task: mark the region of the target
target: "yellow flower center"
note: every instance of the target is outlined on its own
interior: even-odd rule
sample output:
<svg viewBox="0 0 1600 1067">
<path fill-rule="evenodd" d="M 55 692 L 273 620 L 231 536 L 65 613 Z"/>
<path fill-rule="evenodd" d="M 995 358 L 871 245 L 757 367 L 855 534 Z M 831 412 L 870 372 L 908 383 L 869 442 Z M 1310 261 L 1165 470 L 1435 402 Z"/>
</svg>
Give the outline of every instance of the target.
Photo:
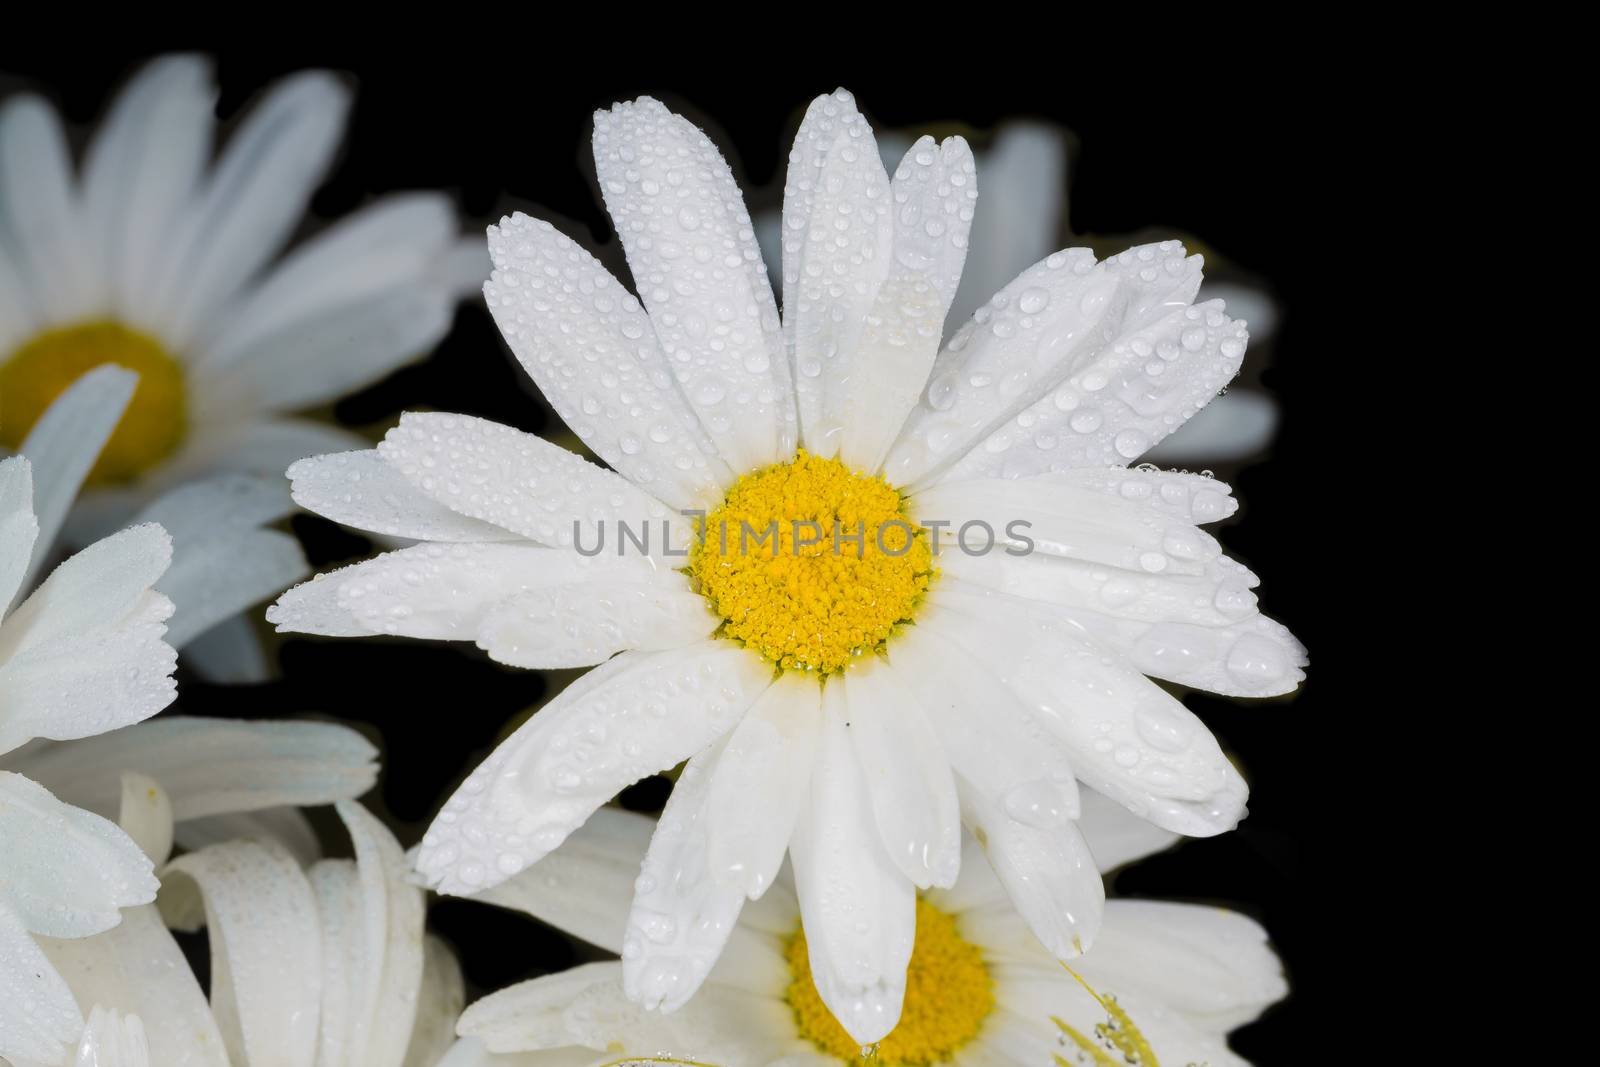
<svg viewBox="0 0 1600 1067">
<path fill-rule="evenodd" d="M 691 551 L 689 572 L 725 623 L 720 631 L 784 669 L 831 673 L 844 669 L 855 658 L 882 647 L 896 626 L 910 620 L 934 573 L 927 532 L 908 519 L 901 494 L 880 478 L 854 473 L 839 460 L 818 458 L 801 450 L 793 460 L 754 471 L 739 480 L 719 507 L 705 517 L 700 541 Z"/>
<path fill-rule="evenodd" d="M 50 330 L 35 337 L 0 362 L 0 443 L 15 451 L 36 422 L 55 399 L 86 372 L 105 364 L 116 364 L 140 374 L 139 380 L 130 404 L 87 478 L 87 485 L 104 485 L 128 481 L 158 465 L 177 449 L 185 432 L 185 394 L 182 367 L 156 340 L 111 321 L 98 321 Z"/>
<path fill-rule="evenodd" d="M 980 950 L 959 935 L 954 918 L 920 899 L 917 903 L 916 930 L 901 1018 L 894 1030 L 878 1044 L 877 1057 L 885 1065 L 927 1065 L 945 1062 L 976 1036 L 995 1004 L 992 981 Z M 826 1007 L 815 988 L 810 969 L 806 939 L 803 928 L 789 940 L 786 953 L 792 977 L 786 993 L 801 1036 L 825 1053 L 850 1062 L 860 1057 L 861 1049 Z"/>
</svg>

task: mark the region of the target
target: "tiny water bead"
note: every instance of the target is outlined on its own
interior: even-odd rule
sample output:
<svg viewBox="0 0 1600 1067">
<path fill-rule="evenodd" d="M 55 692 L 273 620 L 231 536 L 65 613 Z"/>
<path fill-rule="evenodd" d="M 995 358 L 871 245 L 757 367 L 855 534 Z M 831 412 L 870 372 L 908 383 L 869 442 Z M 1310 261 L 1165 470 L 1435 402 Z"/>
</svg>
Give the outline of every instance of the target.
<svg viewBox="0 0 1600 1067">
<path fill-rule="evenodd" d="M 917 901 L 915 940 L 906 978 L 906 989 L 899 1024 L 877 1045 L 876 1060 L 890 1067 L 931 1065 L 948 1061 L 976 1036 L 995 1005 L 993 982 L 980 949 L 961 936 L 954 918 L 921 898 Z M 801 1036 L 824 1052 L 847 1061 L 855 1060 L 862 1051 L 821 1000 L 812 978 L 804 928 L 793 934 L 785 949 L 792 979 L 785 993 Z"/>
<path fill-rule="evenodd" d="M 129 406 L 87 478 L 88 485 L 107 485 L 129 481 L 158 465 L 179 448 L 186 430 L 184 372 L 176 359 L 156 340 L 113 321 L 97 321 L 54 329 L 39 334 L 0 361 L 0 445 L 16 450 L 53 401 L 82 375 L 104 364 L 115 364 L 136 372 L 140 377 Z"/>
<path fill-rule="evenodd" d="M 845 669 L 855 658 L 884 646 L 896 626 L 911 620 L 935 572 L 927 533 L 907 516 L 902 495 L 881 478 L 855 473 L 837 459 L 824 459 L 801 450 L 792 461 L 761 468 L 739 479 L 719 507 L 704 517 L 700 540 L 691 550 L 688 572 L 724 622 L 720 634 L 743 644 L 783 669 L 814 671 L 824 675 Z"/>
</svg>

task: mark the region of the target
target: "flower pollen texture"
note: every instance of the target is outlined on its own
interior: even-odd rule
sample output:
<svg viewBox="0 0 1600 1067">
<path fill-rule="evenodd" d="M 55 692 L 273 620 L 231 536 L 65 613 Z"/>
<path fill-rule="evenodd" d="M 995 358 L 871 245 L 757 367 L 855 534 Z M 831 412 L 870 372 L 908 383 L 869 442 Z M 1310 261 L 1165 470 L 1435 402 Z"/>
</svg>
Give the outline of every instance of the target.
<svg viewBox="0 0 1600 1067">
<path fill-rule="evenodd" d="M 881 478 L 854 473 L 841 462 L 800 452 L 793 460 L 759 469 L 739 479 L 719 507 L 705 517 L 699 541 L 691 551 L 688 572 L 725 622 L 719 633 L 746 646 L 783 669 L 834 673 L 847 667 L 855 658 L 883 647 L 895 627 L 911 619 L 934 574 L 928 535 L 906 516 L 902 495 Z"/>
</svg>

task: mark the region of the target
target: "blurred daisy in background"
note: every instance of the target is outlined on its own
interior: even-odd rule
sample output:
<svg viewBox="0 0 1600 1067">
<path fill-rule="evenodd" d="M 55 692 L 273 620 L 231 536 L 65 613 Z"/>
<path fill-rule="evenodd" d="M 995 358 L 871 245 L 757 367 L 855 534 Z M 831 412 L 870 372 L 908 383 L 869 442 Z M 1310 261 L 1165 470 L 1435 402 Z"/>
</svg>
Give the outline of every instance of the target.
<svg viewBox="0 0 1600 1067">
<path fill-rule="evenodd" d="M 197 477 L 223 472 L 273 475 L 303 456 L 359 445 L 361 439 L 328 423 L 292 417 L 368 385 L 429 350 L 448 329 L 457 298 L 477 288 L 488 272 L 481 239 L 459 240 L 454 212 L 444 195 L 423 193 L 386 195 L 281 254 L 302 225 L 310 198 L 336 156 L 351 94 L 332 74 L 313 70 L 288 77 L 261 96 L 215 153 L 217 92 L 207 59 L 177 54 L 152 61 L 122 91 L 76 167 L 57 113 L 36 95 L 17 95 L 0 104 L 0 446 L 17 450 L 56 397 L 88 370 L 111 362 L 138 373 L 138 385 L 124 415 L 87 476 L 87 489 L 67 529 L 74 544 L 121 524 L 165 490 Z"/>
<path fill-rule="evenodd" d="M 1037 939 L 1062 960 L 1083 952 L 1099 927 L 1104 889 L 1076 824 L 1081 782 L 1166 830 L 1203 837 L 1230 830 L 1244 814 L 1247 786 L 1206 726 L 1152 678 L 1235 696 L 1289 693 L 1303 677 L 1304 649 L 1256 606 L 1254 577 L 1199 528 L 1236 509 L 1228 487 L 1211 478 L 1128 465 L 1200 410 L 1236 372 L 1248 337 L 1217 301 L 1195 304 L 1201 265 L 1173 240 L 1098 260 L 1085 249 L 1051 253 L 1010 282 L 942 345 L 942 325 L 960 277 L 978 178 L 964 141 L 918 141 L 890 176 L 849 93 L 813 102 L 791 155 L 784 205 L 784 317 L 780 320 L 742 197 L 722 156 L 700 130 L 648 97 L 598 114 L 593 142 L 599 181 L 644 304 L 552 225 L 516 214 L 491 230 L 490 310 L 515 355 L 565 422 L 611 470 L 513 428 L 458 414 L 406 414 L 377 449 L 310 458 L 290 468 L 296 502 L 335 521 L 420 543 L 299 585 L 268 611 L 281 630 L 339 636 L 390 635 L 475 642 L 499 662 L 532 669 L 596 666 L 510 736 L 465 781 L 425 834 L 416 865 L 442 893 L 472 894 L 537 863 L 623 787 L 686 760 L 636 887 L 624 970 L 627 993 L 644 1006 L 679 1009 L 708 976 L 746 900 L 759 900 L 790 855 L 820 996 L 861 1045 L 879 1039 L 899 1018 L 916 918 L 915 890 L 952 886 L 962 866 L 961 827 L 967 823 Z M 743 530 L 772 530 L 777 541 L 747 549 Z M 681 510 L 699 512 L 708 534 L 699 544 Z M 1026 521 L 1032 554 L 1011 531 Z"/>
<path fill-rule="evenodd" d="M 961 280 L 946 317 L 946 336 L 954 333 L 995 293 L 1025 269 L 1075 239 L 1068 227 L 1068 134 L 1059 127 L 1036 121 L 1014 121 L 1001 124 L 975 155 L 985 191 L 976 206 Z M 1141 457 L 1147 462 L 1195 468 L 1244 462 L 1263 453 L 1270 444 L 1278 423 L 1277 405 L 1266 391 L 1236 382 L 1171 435 L 1157 443 Z M 1263 365 L 1277 325 L 1278 309 L 1264 288 L 1238 280 L 1207 280 L 1203 283 L 1197 301 L 1223 299 L 1232 318 L 1249 327 L 1250 347 L 1240 375 L 1253 378 Z M 777 281 L 781 267 L 781 212 L 772 209 L 756 216 L 755 229 L 769 270 Z M 912 145 L 912 138 L 898 131 L 885 131 L 876 137 L 884 159 L 900 159 Z M 1130 242 L 1107 238 L 1093 242 L 1096 248 L 1120 249 Z"/>
<path fill-rule="evenodd" d="M 179 823 L 159 836 L 194 848 L 243 834 L 271 839 L 307 863 L 317 858 L 317 838 L 296 805 L 328 802 L 365 793 L 375 778 L 373 746 L 347 728 L 317 723 L 240 722 L 179 718 L 143 722 L 173 700 L 174 643 L 270 590 L 251 583 L 281 583 L 283 559 L 304 563 L 291 537 L 253 527 L 283 492 L 229 479 L 178 489 L 147 509 L 173 523 L 173 534 L 148 520 L 96 542 L 62 562 L 33 590 L 76 488 L 115 426 L 134 388 L 135 375 L 118 367 L 99 367 L 85 375 L 52 404 L 24 445 L 29 454 L 0 461 L 0 1055 L 15 1064 L 59 1063 L 92 1017 L 89 1038 L 108 1057 L 134 1040 L 139 1023 L 77 1005 L 53 964 L 48 942 L 71 954 L 76 937 L 121 937 L 119 923 L 151 900 L 156 888 L 152 862 L 111 819 L 142 811 L 159 790 L 157 822 Z"/>
<path fill-rule="evenodd" d="M 160 523 L 173 541 L 173 563 L 156 585 L 176 606 L 168 625 L 167 641 L 181 652 L 187 665 L 207 681 L 251 682 L 265 679 L 269 669 L 254 622 L 240 614 L 310 573 L 298 540 L 284 531 L 268 528 L 294 509 L 281 475 L 221 474 L 204 477 L 161 493 L 138 512 L 133 521 Z M 105 365 L 90 370 L 52 401 L 20 446 L 36 472 L 38 533 L 33 546 L 26 582 L 45 565 L 63 554 L 56 535 L 69 513 L 76 494 L 137 395 L 138 375 L 121 367 Z M 113 523 L 95 536 L 110 535 L 121 523 Z"/>
<path fill-rule="evenodd" d="M 1111 900 L 1097 945 L 1072 965 L 1082 984 L 1043 948 L 1019 918 L 970 835 L 964 844 L 971 857 L 953 886 L 921 894 L 902 1021 L 872 1052 L 883 1064 L 1098 1065 L 1107 1062 L 1232 1067 L 1245 1063 L 1227 1049 L 1227 1035 L 1286 994 L 1287 986 L 1261 926 L 1241 915 L 1217 907 L 1138 900 Z M 596 962 L 513 986 L 477 1001 L 460 1018 L 461 1043 L 445 1061 L 450 1067 L 573 1064 L 670 1058 L 730 1067 L 858 1062 L 864 1051 L 825 1007 L 813 984 L 803 913 L 787 870 L 770 893 L 740 914 L 726 951 L 695 998 L 669 1017 L 645 1013 L 625 997 L 624 962 Z M 606 807 L 539 866 L 479 897 L 531 915 L 627 960 L 630 950 L 629 899 L 654 828 L 652 819 Z M 1160 849 L 1173 841 L 1100 797 L 1085 805 L 1082 828 L 1106 870 Z M 1147 1052 L 1141 1060 L 1123 1056 L 1104 1029 L 1113 995 L 1112 1021 L 1132 1020 Z"/>
<path fill-rule="evenodd" d="M 424 891 L 408 883 L 406 857 L 390 832 L 359 804 L 340 799 L 336 808 L 354 847 L 354 858 L 307 861 L 271 838 L 225 840 L 166 862 L 173 840 L 174 803 L 154 780 L 140 776 L 122 807 L 122 824 L 162 872 L 159 902 L 129 909 L 116 929 L 78 941 L 35 939 L 88 1020 L 78 1041 L 78 1063 L 99 1067 L 297 1065 L 304 1067 L 431 1067 L 450 1045 L 465 996 L 455 957 L 443 943 L 425 933 Z M 167 927 L 209 930 L 210 998 Z"/>
</svg>

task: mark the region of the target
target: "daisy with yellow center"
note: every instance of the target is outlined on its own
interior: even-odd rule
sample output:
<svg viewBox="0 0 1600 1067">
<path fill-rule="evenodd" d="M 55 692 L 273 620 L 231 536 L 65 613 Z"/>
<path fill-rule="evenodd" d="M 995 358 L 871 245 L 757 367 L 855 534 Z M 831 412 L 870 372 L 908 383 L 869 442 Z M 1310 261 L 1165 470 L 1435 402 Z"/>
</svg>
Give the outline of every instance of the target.
<svg viewBox="0 0 1600 1067">
<path fill-rule="evenodd" d="M 1139 1067 L 1206 1063 L 1214 1067 L 1242 1067 L 1244 1062 L 1227 1049 L 1227 1034 L 1283 995 L 1287 987 L 1261 927 L 1244 916 L 1212 907 L 1145 901 L 1108 901 L 1100 942 L 1067 971 L 1029 934 L 984 860 L 981 848 L 968 837 L 969 860 L 953 887 L 923 892 L 916 901 L 916 932 L 899 1023 L 871 1048 L 872 1062 L 889 1067 L 930 1067 L 968 1063 L 1101 1067 L 1105 1061 L 1132 1064 L 1110 1038 L 1140 1051 Z M 671 1015 L 644 1014 L 627 1002 L 622 972 L 629 953 L 625 923 L 632 873 L 651 844 L 652 819 L 610 807 L 601 809 L 541 866 L 479 895 L 481 900 L 522 911 L 623 957 L 624 963 L 593 963 L 496 992 L 469 1007 L 457 1028 L 464 1040 L 443 1063 L 451 1067 L 502 1062 L 496 1055 L 586 1048 L 594 1065 L 626 1059 L 670 1060 L 738 1067 L 800 1062 L 860 1064 L 864 1049 L 818 994 L 808 927 L 787 875 L 742 915 L 728 935 L 729 949 L 695 998 Z M 1083 832 L 1110 863 L 1124 863 L 1172 841 L 1107 801 L 1086 804 Z"/>
<path fill-rule="evenodd" d="M 1208 836 L 1241 817 L 1247 788 L 1205 726 L 1151 677 L 1238 696 L 1289 692 L 1305 660 L 1292 635 L 1257 611 L 1252 577 L 1199 528 L 1234 511 L 1228 488 L 1209 478 L 1128 465 L 1212 398 L 1240 365 L 1247 334 L 1216 302 L 1194 304 L 1201 264 L 1174 241 L 1139 247 L 1100 263 L 1085 249 L 1058 251 L 1022 273 L 946 341 L 940 329 L 960 276 L 978 183 L 962 140 L 918 141 L 890 175 L 852 98 L 841 90 L 811 104 L 791 155 L 785 193 L 781 318 L 728 165 L 701 131 L 647 98 L 596 115 L 597 177 L 637 285 L 638 297 L 551 225 L 516 214 L 490 230 L 488 305 L 510 347 L 558 413 L 607 467 L 510 428 L 456 414 L 407 414 L 377 449 L 314 457 L 290 468 L 297 502 L 338 522 L 419 543 L 298 586 L 268 613 L 283 631 L 473 641 L 496 661 L 527 668 L 594 667 L 507 739 L 446 804 L 419 849 L 418 870 L 443 893 L 481 892 L 538 863 L 627 784 L 686 761 L 633 891 L 621 962 L 627 995 L 649 1008 L 680 1009 L 711 975 L 749 900 L 761 902 L 789 858 L 816 995 L 857 1045 L 881 1041 L 901 1019 L 918 923 L 917 896 L 955 885 L 968 826 L 1036 940 L 1060 960 L 1087 949 L 1101 921 L 1103 887 L 1075 821 L 1083 782 L 1167 831 Z"/>
<path fill-rule="evenodd" d="M 66 388 L 98 368 L 117 365 L 138 374 L 138 386 L 88 476 L 64 533 L 75 546 L 123 525 L 163 492 L 201 477 L 244 474 L 280 478 L 286 465 L 304 456 L 362 445 L 361 438 L 326 424 L 292 417 L 368 385 L 427 351 L 446 331 L 462 288 L 479 285 L 489 268 L 478 243 L 459 243 L 452 209 L 442 195 L 397 195 L 375 202 L 283 254 L 336 154 L 351 95 L 327 72 L 309 71 L 286 78 L 243 114 L 215 155 L 217 91 L 207 59 L 177 54 L 156 59 L 131 79 L 76 165 L 60 118 L 40 97 L 21 93 L 0 101 L 0 352 L 0 455 L 18 451 Z M 218 639 L 202 650 L 212 675 L 239 670 L 241 643 Z"/>
</svg>

